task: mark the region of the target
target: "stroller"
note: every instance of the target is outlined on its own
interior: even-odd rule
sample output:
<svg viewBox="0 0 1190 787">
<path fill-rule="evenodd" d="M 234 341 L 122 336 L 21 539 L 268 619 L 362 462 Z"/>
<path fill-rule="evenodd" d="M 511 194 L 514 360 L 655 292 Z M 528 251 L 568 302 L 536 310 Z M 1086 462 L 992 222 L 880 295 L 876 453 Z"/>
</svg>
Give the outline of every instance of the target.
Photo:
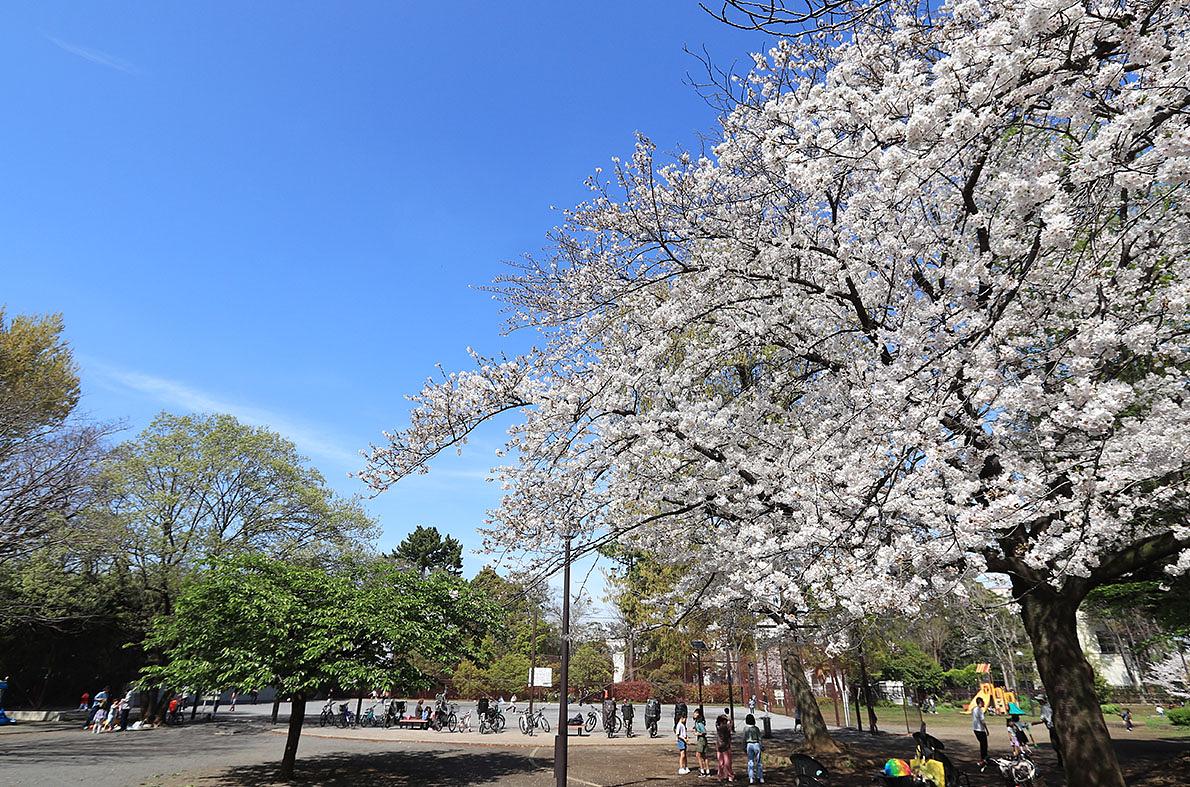
<svg viewBox="0 0 1190 787">
<path fill-rule="evenodd" d="M 661 714 L 661 708 L 659 700 L 651 698 L 646 701 L 645 705 L 644 720 L 645 726 L 652 738 L 658 737 L 658 727 Z"/>
<path fill-rule="evenodd" d="M 927 733 L 924 726 L 912 735 L 916 745 L 916 757 L 908 762 L 897 759 L 889 760 L 878 778 L 886 787 L 954 787 L 958 785 L 970 785 L 969 777 L 964 773 L 960 773 L 943 751 L 945 747 L 941 741 Z"/>
</svg>

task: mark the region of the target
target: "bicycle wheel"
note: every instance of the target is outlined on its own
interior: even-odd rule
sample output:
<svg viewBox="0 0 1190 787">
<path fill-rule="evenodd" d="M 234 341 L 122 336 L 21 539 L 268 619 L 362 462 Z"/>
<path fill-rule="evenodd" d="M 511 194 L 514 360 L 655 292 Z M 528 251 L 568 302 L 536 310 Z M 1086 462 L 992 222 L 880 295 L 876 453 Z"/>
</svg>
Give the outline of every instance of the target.
<svg viewBox="0 0 1190 787">
<path fill-rule="evenodd" d="M 594 712 L 590 712 L 587 716 L 584 725 L 585 731 L 589 733 L 593 731 L 597 723 L 597 719 Z"/>
<path fill-rule="evenodd" d="M 528 734 L 530 729 L 529 721 L 525 715 L 521 715 L 519 718 L 519 725 L 520 729 L 523 734 Z"/>
<path fill-rule="evenodd" d="M 323 727 L 327 726 L 328 722 L 328 715 L 325 711 L 320 714 L 319 722 L 319 726 Z"/>
<path fill-rule="evenodd" d="M 612 732 L 616 733 L 620 731 L 623 725 L 621 720 L 619 716 L 612 716 Z"/>
<path fill-rule="evenodd" d="M 540 717 L 540 725 L 544 731 L 547 733 L 551 731 L 551 727 L 550 723 L 543 713 Z"/>
<path fill-rule="evenodd" d="M 496 714 L 493 724 L 494 730 L 497 732 L 503 732 L 506 726 L 506 719 L 502 714 L 498 713 Z"/>
<path fill-rule="evenodd" d="M 458 720 L 455 713 L 451 712 L 447 718 L 447 726 L 450 732 L 457 732 Z"/>
</svg>

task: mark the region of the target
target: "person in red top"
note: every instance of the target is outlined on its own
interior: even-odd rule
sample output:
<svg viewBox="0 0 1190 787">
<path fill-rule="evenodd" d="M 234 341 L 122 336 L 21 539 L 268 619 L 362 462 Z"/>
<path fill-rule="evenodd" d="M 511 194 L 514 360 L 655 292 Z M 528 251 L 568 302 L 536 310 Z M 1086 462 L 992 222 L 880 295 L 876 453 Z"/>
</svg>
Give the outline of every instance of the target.
<svg viewBox="0 0 1190 787">
<path fill-rule="evenodd" d="M 179 708 L 179 697 L 175 696 L 169 701 L 168 710 L 169 718 L 171 722 L 176 722 Z"/>
<path fill-rule="evenodd" d="M 90 708 L 90 696 L 89 692 L 84 692 L 81 696 L 79 710 L 85 710 Z"/>
</svg>

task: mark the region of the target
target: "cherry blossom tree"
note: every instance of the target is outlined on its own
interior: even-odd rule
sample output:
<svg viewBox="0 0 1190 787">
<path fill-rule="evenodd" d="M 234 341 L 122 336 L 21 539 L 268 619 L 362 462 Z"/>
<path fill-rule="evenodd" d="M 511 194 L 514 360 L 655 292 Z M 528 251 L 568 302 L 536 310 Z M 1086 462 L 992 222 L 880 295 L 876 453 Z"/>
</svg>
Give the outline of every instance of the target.
<svg viewBox="0 0 1190 787">
<path fill-rule="evenodd" d="M 548 258 L 528 260 L 498 285 L 514 326 L 539 332 L 539 346 L 517 358 L 474 356 L 475 369 L 445 374 L 417 395 L 408 425 L 371 450 L 361 476 L 377 490 L 418 471 L 489 418 L 516 412 L 507 447 L 510 464 L 495 471 L 506 492 L 486 531 L 492 546 L 546 549 L 566 535 L 586 549 L 612 538 L 693 565 L 685 592 L 710 585 L 751 601 L 756 612 L 794 623 L 803 610 L 828 610 L 841 626 L 868 614 L 907 609 L 929 596 L 955 592 L 965 578 L 989 572 L 1007 575 L 1068 748 L 1065 765 L 1071 784 L 1124 785 L 1075 632 L 1074 612 L 1090 589 L 1154 566 L 1190 569 L 1188 373 L 1190 369 L 1190 226 L 1184 192 L 1190 169 L 1190 20 L 1178 3 L 1110 0 L 958 0 L 941 8 L 893 3 L 858 4 L 847 29 L 820 28 L 755 55 L 752 73 L 726 85 L 733 104 L 712 153 L 659 164 L 643 137 L 631 158 L 590 179 L 591 199 L 566 215 Z"/>
</svg>

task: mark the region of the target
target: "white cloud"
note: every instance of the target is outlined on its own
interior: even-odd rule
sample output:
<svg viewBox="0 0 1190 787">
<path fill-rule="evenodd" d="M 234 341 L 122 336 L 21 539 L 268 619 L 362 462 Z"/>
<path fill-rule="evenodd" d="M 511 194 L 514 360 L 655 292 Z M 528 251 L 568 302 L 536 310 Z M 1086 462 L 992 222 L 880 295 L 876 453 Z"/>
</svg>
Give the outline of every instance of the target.
<svg viewBox="0 0 1190 787">
<path fill-rule="evenodd" d="M 166 406 L 202 413 L 227 413 L 248 424 L 273 429 L 291 440 L 305 453 L 354 468 L 363 462 L 357 453 L 346 449 L 318 428 L 296 422 L 285 416 L 266 409 L 227 401 L 178 381 L 138 372 L 119 369 L 100 362 L 91 361 L 86 364 L 87 369 L 97 374 L 103 383 L 144 394 Z"/>
<path fill-rule="evenodd" d="M 108 67 L 129 74 L 137 74 L 138 70 L 133 64 L 100 50 L 80 46 L 67 42 L 55 37 L 46 35 L 46 38 L 55 45 L 66 52 L 93 63 Z"/>
</svg>

